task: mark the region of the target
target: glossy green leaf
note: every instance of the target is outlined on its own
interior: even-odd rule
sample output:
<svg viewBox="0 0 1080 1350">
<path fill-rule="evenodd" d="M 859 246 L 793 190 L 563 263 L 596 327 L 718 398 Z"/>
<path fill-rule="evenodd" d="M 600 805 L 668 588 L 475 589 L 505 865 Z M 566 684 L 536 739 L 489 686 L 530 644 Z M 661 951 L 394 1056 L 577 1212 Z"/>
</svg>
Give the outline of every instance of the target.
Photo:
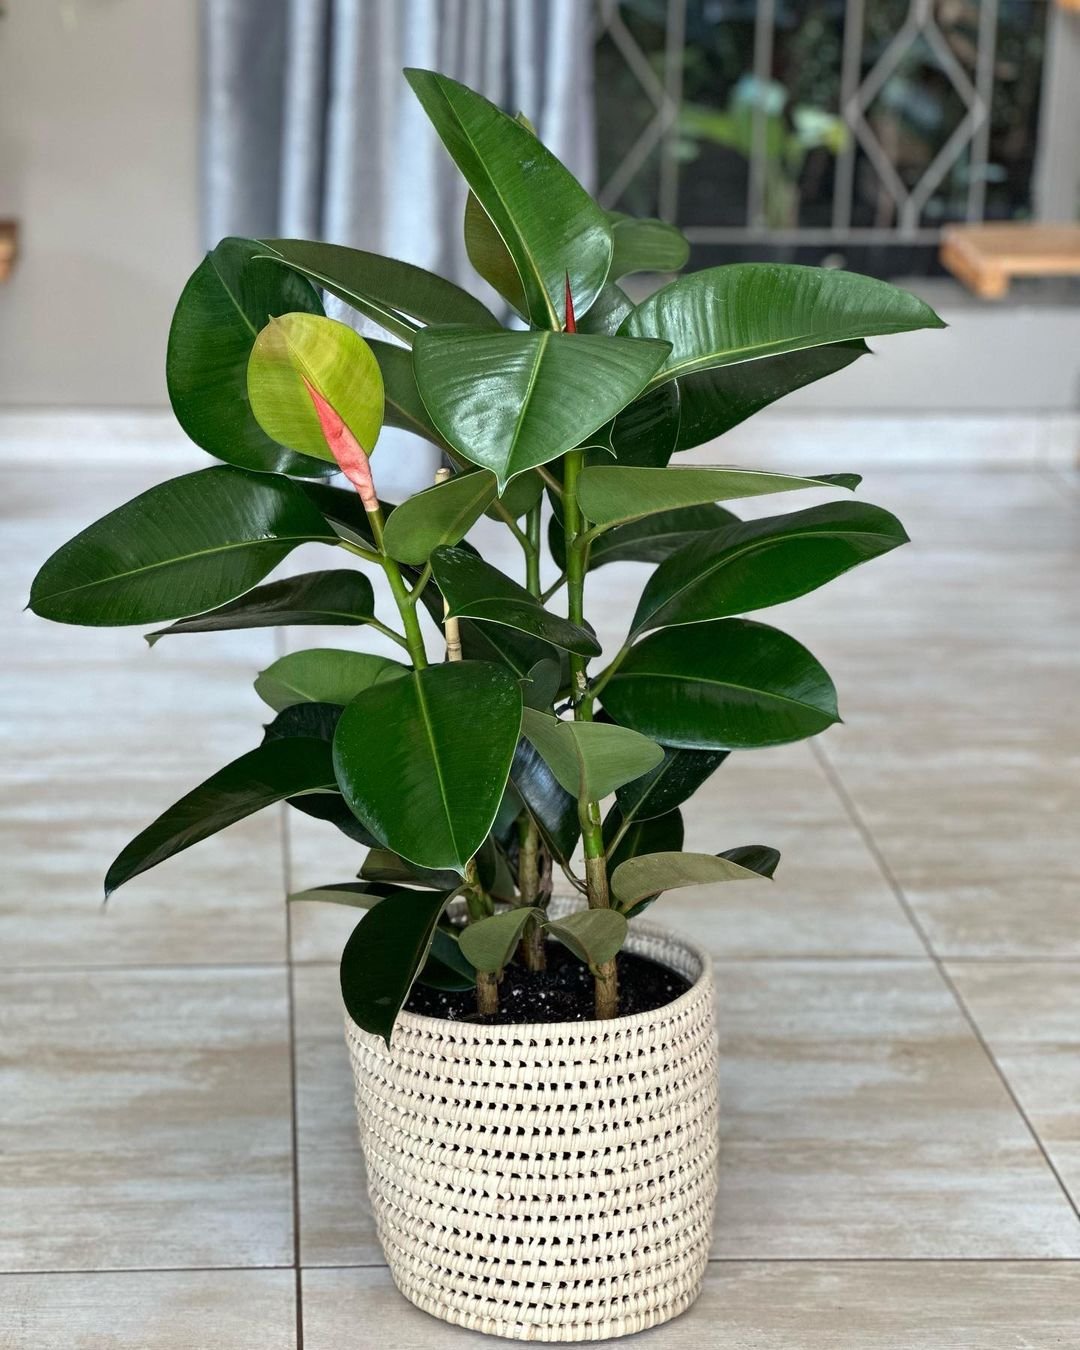
<svg viewBox="0 0 1080 1350">
<path fill-rule="evenodd" d="M 336 462 L 327 440 L 309 390 L 314 389 L 329 403 L 367 454 L 373 451 L 384 420 L 384 396 L 382 374 L 372 349 L 353 328 L 325 317 L 296 313 L 272 319 L 256 338 L 248 363 L 248 391 L 253 413 L 265 431 L 285 445 L 309 455 Z"/>
<path fill-rule="evenodd" d="M 690 799 L 727 757 L 726 751 L 667 748 L 663 760 L 647 773 L 619 788 L 616 795 L 621 816 L 626 820 L 649 819 L 669 813 Z"/>
<path fill-rule="evenodd" d="M 513 908 L 468 924 L 461 932 L 459 940 L 462 953 L 477 971 L 494 972 L 501 970 L 511 958 L 528 923 L 534 919 L 543 921 L 544 910 L 525 906 Z"/>
<path fill-rule="evenodd" d="M 785 743 L 813 736 L 839 720 L 835 689 L 826 671 L 804 647 L 781 631 L 748 620 L 730 619 L 655 632 L 635 646 L 603 691 L 604 707 L 617 721 L 669 746 L 704 749 L 745 749 Z"/>
<path fill-rule="evenodd" d="M 446 897 L 440 893 L 409 891 L 389 896 L 363 916 L 347 942 L 341 959 L 340 980 L 343 1000 L 349 1016 L 362 1029 L 381 1038 L 389 1045 L 394 1022 L 428 956 L 440 915 L 446 903 Z"/>
<path fill-rule="evenodd" d="M 106 897 L 124 883 L 234 823 L 289 796 L 335 787 L 329 743 L 315 738 L 286 738 L 268 741 L 223 768 L 171 806 L 124 848 L 109 868 L 105 881 Z"/>
<path fill-rule="evenodd" d="M 689 242 L 678 228 L 658 219 L 650 218 L 636 218 L 616 211 L 608 212 L 613 231 L 614 251 L 609 276 L 613 282 L 630 274 L 644 272 L 677 272 L 684 267 L 689 258 Z"/>
<path fill-rule="evenodd" d="M 40 616 L 61 622 L 97 626 L 151 623 L 201 613 L 247 592 L 298 545 L 309 541 L 337 543 L 337 536 L 299 486 L 288 479 L 220 465 L 159 484 L 100 519 L 54 553 L 40 569 L 31 589 L 30 608 Z"/>
<path fill-rule="evenodd" d="M 462 618 L 459 622 L 459 633 L 465 660 L 490 661 L 503 665 L 518 679 L 524 679 L 538 662 L 555 659 L 561 666 L 566 654 L 549 644 L 516 629 Z M 435 623 L 441 626 L 443 622 L 443 598 L 436 587 L 428 586 L 422 593 L 420 599 Z M 464 543 L 458 547 L 466 548 Z"/>
<path fill-rule="evenodd" d="M 388 848 L 376 846 L 371 848 L 362 865 L 359 874 L 362 880 L 374 883 L 386 883 L 398 886 L 418 886 L 446 891 L 453 890 L 459 883 L 458 874 L 449 870 L 430 869 L 410 863 Z"/>
<path fill-rule="evenodd" d="M 463 324 L 477 327 L 498 328 L 498 321 L 482 303 L 450 281 L 408 263 L 340 245 L 289 239 L 263 240 L 262 255 L 300 273 L 407 343 L 419 327 L 431 324 Z"/>
<path fill-rule="evenodd" d="M 442 328 L 417 333 L 414 346 L 414 371 L 421 396 L 435 428 L 462 457 L 496 474 L 501 491 L 515 475 L 550 461 L 583 442 L 638 396 L 666 357 L 665 344 L 626 339 L 539 331 L 486 333 L 463 328 Z"/>
<path fill-rule="evenodd" d="M 704 534 L 736 522 L 738 518 L 731 512 L 716 504 L 709 503 L 660 512 L 607 530 L 593 539 L 589 551 L 588 564 L 590 571 L 610 562 L 634 561 L 660 563 Z M 549 531 L 549 545 L 553 558 L 560 567 L 565 567 L 565 545 L 563 527 L 553 517 Z"/>
<path fill-rule="evenodd" d="M 844 271 L 783 264 L 742 263 L 711 268 L 677 279 L 638 305 L 621 330 L 636 337 L 661 337 L 672 343 L 672 352 L 655 382 L 713 368 L 848 340 L 945 326 L 930 307 L 918 298 L 883 281 Z"/>
<path fill-rule="evenodd" d="M 723 500 L 732 500 L 795 490 L 825 487 L 855 488 L 860 480 L 857 475 L 843 474 L 810 477 L 730 467 L 625 467 L 617 465 L 589 465 L 580 474 L 578 492 L 580 505 L 587 518 L 597 526 L 608 527 L 639 519 L 654 513 Z"/>
<path fill-rule="evenodd" d="M 556 700 L 562 683 L 562 672 L 558 663 L 548 660 L 537 663 L 521 682 L 523 699 L 525 706 L 542 711 L 549 711 Z"/>
<path fill-rule="evenodd" d="M 291 706 L 308 703 L 345 705 L 366 688 L 404 674 L 407 668 L 400 663 L 380 655 L 343 649 L 317 648 L 290 653 L 280 658 L 260 673 L 255 682 L 255 692 L 272 708 L 279 711 Z"/>
<path fill-rule="evenodd" d="M 374 617 L 374 593 L 369 579 L 358 571 L 340 569 L 301 574 L 257 587 L 236 600 L 203 614 L 179 621 L 169 627 L 146 634 L 146 640 L 152 646 L 164 636 L 266 627 L 320 625 L 360 625 L 368 622 Z"/>
<path fill-rule="evenodd" d="M 434 577 L 447 603 L 449 615 L 517 629 L 562 649 L 585 655 L 599 655 L 602 648 L 591 632 L 545 609 L 537 598 L 493 567 L 466 550 L 440 546 L 431 556 Z"/>
<path fill-rule="evenodd" d="M 870 351 L 865 342 L 858 339 L 849 342 L 835 343 L 759 360 L 720 367 L 681 377 L 677 382 L 681 392 L 681 414 L 676 451 L 688 450 L 721 435 L 780 398 L 845 368 Z"/>
<path fill-rule="evenodd" d="M 396 893 L 393 888 L 385 884 L 356 881 L 345 883 L 335 883 L 294 892 L 287 896 L 287 902 L 300 902 L 331 903 L 354 908 L 369 909 L 388 895 Z"/>
<path fill-rule="evenodd" d="M 700 622 L 773 606 L 804 595 L 862 563 L 886 553 L 907 541 L 906 533 L 896 517 L 876 506 L 857 502 L 833 502 L 788 514 L 735 523 L 694 539 L 660 565 L 648 581 L 635 612 L 631 631 L 636 635 L 649 629 Z"/>
<path fill-rule="evenodd" d="M 501 800 L 518 737 L 521 712 L 520 688 L 507 670 L 494 664 L 466 661 L 427 668 L 365 690 L 344 711 L 334 741 L 335 770 L 343 794 L 358 817 L 393 850 L 416 865 L 462 872 L 489 832 Z"/>
<path fill-rule="evenodd" d="M 642 855 L 623 862 L 614 871 L 611 881 L 613 894 L 621 909 L 626 910 L 648 897 L 681 887 L 729 881 L 766 879 L 763 873 L 741 865 L 726 856 L 674 851 Z"/>
<path fill-rule="evenodd" d="M 594 908 L 572 912 L 558 919 L 548 921 L 546 929 L 550 936 L 565 945 L 594 971 L 602 964 L 613 959 L 624 944 L 627 933 L 626 918 L 616 909 Z"/>
<path fill-rule="evenodd" d="M 626 823 L 619 807 L 615 804 L 603 821 L 603 836 L 609 873 L 629 858 L 650 853 L 681 850 L 684 842 L 684 825 L 681 812 L 676 808 L 662 815 L 646 819 L 635 819 Z"/>
<path fill-rule="evenodd" d="M 473 268 L 519 315 L 527 315 L 527 301 L 516 264 L 501 236 L 474 193 L 470 191 L 467 198 L 464 216 L 463 231 L 466 253 Z"/>
<path fill-rule="evenodd" d="M 415 564 L 426 563 L 435 548 L 459 542 L 496 497 L 496 481 L 491 473 L 482 470 L 456 475 L 411 497 L 400 505 L 387 523 L 384 537 L 386 550 L 399 561 Z"/>
<path fill-rule="evenodd" d="M 633 302 L 623 289 L 611 280 L 604 285 L 587 313 L 583 315 L 577 315 L 577 332 L 582 333 L 615 336 L 634 309 Z"/>
<path fill-rule="evenodd" d="M 461 952 L 457 930 L 447 926 L 445 921 L 436 926 L 428 958 L 418 977 L 419 983 L 445 990 L 460 991 L 472 988 L 475 983 L 475 970 Z"/>
<path fill-rule="evenodd" d="M 778 850 L 769 846 L 759 845 L 744 845 L 722 851 L 718 856 L 767 878 L 773 878 L 781 856 Z"/>
<path fill-rule="evenodd" d="M 186 284 L 176 308 L 169 334 L 166 369 L 169 398 L 180 425 L 194 442 L 218 458 L 247 469 L 312 477 L 330 474 L 334 470 L 319 459 L 296 454 L 271 439 L 256 422 L 249 405 L 247 389 L 247 361 L 256 336 L 272 316 L 299 311 L 322 315 L 322 306 L 309 281 L 255 260 L 263 248 L 257 241 L 228 237 L 207 255 Z"/>
<path fill-rule="evenodd" d="M 376 339 L 368 339 L 368 343 L 377 360 L 383 379 L 385 402 L 384 416 L 386 425 L 412 432 L 444 449 L 447 445 L 432 424 L 417 388 L 410 349 Z"/>
<path fill-rule="evenodd" d="M 612 231 L 606 214 L 527 127 L 464 85 L 434 72 L 407 68 L 405 75 L 440 137 L 507 248 L 515 264 L 531 322 L 542 328 L 562 328 L 564 321 L 564 287 L 567 274 L 577 310 L 584 315 L 607 278 L 612 255 Z"/>
<path fill-rule="evenodd" d="M 511 480 L 500 495 L 498 503 L 489 508 L 486 513 L 490 518 L 504 519 L 499 509 L 500 507 L 517 521 L 541 501 L 544 493 L 544 482 L 536 471 L 528 471 Z"/>
<path fill-rule="evenodd" d="M 580 821 L 577 798 L 563 787 L 546 761 L 527 739 L 521 738 L 511 768 L 511 780 L 554 858 L 565 864 L 571 859 L 580 837 Z"/>
<path fill-rule="evenodd" d="M 264 726 L 264 741 L 292 737 L 313 737 L 331 743 L 343 709 L 339 705 L 322 702 L 304 702 L 290 705 L 280 710 L 270 723 Z"/>
<path fill-rule="evenodd" d="M 647 772 L 661 761 L 663 754 L 661 747 L 627 727 L 609 723 L 562 720 L 526 707 L 522 723 L 523 733 L 540 753 L 564 789 L 579 800 L 599 800 L 611 794 L 615 789 Z"/>
</svg>

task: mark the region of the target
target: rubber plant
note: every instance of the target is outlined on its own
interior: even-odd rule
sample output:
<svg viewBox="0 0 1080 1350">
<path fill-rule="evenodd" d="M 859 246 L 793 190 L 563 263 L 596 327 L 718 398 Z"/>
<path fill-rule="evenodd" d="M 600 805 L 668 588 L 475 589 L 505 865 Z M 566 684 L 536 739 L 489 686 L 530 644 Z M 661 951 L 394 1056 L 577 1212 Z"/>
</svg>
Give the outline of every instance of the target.
<svg viewBox="0 0 1080 1350">
<path fill-rule="evenodd" d="M 341 962 L 345 1004 L 358 1026 L 386 1038 L 417 979 L 445 990 L 476 986 L 479 1014 L 498 1012 L 500 975 L 513 962 L 541 968 L 548 938 L 565 944 L 593 970 L 598 1019 L 619 1014 L 618 955 L 631 920 L 668 889 L 705 882 L 761 881 L 774 873 L 776 850 L 719 839 L 717 854 L 684 852 L 680 808 L 730 754 L 815 736 L 839 720 L 835 688 L 823 666 L 796 640 L 748 615 L 796 598 L 906 541 L 892 514 L 851 498 L 858 478 L 680 464 L 678 459 L 788 393 L 858 361 L 867 337 L 941 325 L 923 301 L 880 281 L 840 271 L 768 264 L 718 266 L 673 280 L 636 305 L 620 283 L 629 272 L 678 272 L 689 250 L 674 228 L 601 209 L 524 123 L 438 73 L 411 69 L 405 75 L 470 188 L 464 228 L 468 257 L 514 316 L 506 324 L 464 289 L 415 266 L 348 247 L 292 240 L 224 239 L 198 267 L 179 298 L 166 355 L 170 398 L 183 430 L 221 463 L 162 483 L 91 525 L 43 564 L 29 602 L 42 617 L 78 625 L 157 625 L 148 642 L 219 630 L 285 625 L 341 624 L 342 646 L 290 652 L 260 674 L 255 687 L 273 714 L 260 743 L 188 793 L 131 841 L 107 871 L 106 893 L 249 814 L 283 802 L 342 831 L 367 851 L 358 875 L 291 898 L 333 901 L 362 910 Z M 439 481 L 395 507 L 379 498 L 371 459 L 383 424 L 411 431 L 443 452 Z M 626 559 L 653 565 L 617 651 L 604 654 L 589 619 L 588 578 L 598 567 Z M 741 521 L 731 501 L 834 488 L 840 500 Z M 482 516 L 501 522 L 521 559 L 514 576 L 500 571 L 467 541 Z M 339 565 L 264 581 L 299 544 L 323 544 Z M 369 340 L 323 313 L 321 293 L 337 297 L 387 336 Z M 397 658 L 363 652 L 349 637 L 365 626 L 393 640 Z M 548 909 L 556 875 L 586 903 L 559 918 Z M 390 610 L 378 616 L 369 572 L 385 578 Z"/>
</svg>

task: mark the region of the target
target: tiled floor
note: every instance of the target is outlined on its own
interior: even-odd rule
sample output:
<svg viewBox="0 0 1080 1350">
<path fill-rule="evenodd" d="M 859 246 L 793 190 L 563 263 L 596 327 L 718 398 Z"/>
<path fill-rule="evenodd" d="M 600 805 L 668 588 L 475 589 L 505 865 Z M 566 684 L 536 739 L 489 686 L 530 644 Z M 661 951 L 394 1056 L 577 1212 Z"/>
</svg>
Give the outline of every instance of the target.
<svg viewBox="0 0 1080 1350">
<path fill-rule="evenodd" d="M 900 513 L 916 543 L 773 616 L 823 658 L 838 681 L 845 723 L 819 742 L 731 759 L 687 814 L 690 848 L 768 841 L 785 851 L 780 878 L 766 893 L 700 889 L 666 897 L 656 916 L 701 935 L 718 959 L 725 1141 L 714 1258 L 702 1302 L 679 1322 L 635 1338 L 633 1345 L 717 1350 L 1071 1350 L 1080 1341 L 1080 483 L 1064 470 L 1032 465 L 1016 471 L 924 467 L 872 470 L 862 494 Z M 0 930 L 0 1350 L 422 1350 L 490 1343 L 432 1320 L 398 1298 L 382 1264 L 363 1188 L 333 964 L 353 917 L 330 907 L 283 907 L 284 890 L 350 876 L 359 860 L 344 838 L 295 813 L 260 816 L 130 884 L 101 910 L 99 878 L 122 842 L 194 781 L 253 744 L 263 713 L 249 679 L 273 658 L 285 636 L 263 633 L 176 638 L 148 652 L 136 631 L 59 629 L 19 612 L 35 561 L 77 528 L 161 476 L 153 467 L 86 470 L 73 500 L 30 462 L 3 468 L 0 823 L 5 833 Z M 640 571 L 625 565 L 595 576 L 606 640 L 617 637 Z M 294 632 L 298 645 L 348 645 L 341 632 Z"/>
</svg>

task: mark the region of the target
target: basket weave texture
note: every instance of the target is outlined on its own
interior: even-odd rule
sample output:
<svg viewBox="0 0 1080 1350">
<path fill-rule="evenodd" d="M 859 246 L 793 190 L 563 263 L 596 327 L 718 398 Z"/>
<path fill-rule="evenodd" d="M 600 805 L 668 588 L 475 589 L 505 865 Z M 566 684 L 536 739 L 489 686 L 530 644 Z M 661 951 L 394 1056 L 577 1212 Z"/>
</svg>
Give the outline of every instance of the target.
<svg viewBox="0 0 1080 1350">
<path fill-rule="evenodd" d="M 665 964 L 692 980 L 692 989 L 660 1010 L 606 1021 L 479 1026 L 402 1012 L 390 1048 L 346 1019 L 346 1033 L 355 1079 L 359 1128 L 379 1237 L 396 1286 L 416 1306 L 451 1323 L 518 1340 L 555 1342 L 592 1341 L 629 1334 L 668 1320 L 690 1307 L 700 1291 L 708 1255 L 717 1182 L 718 1104 L 712 972 L 706 955 L 662 929 L 635 923 L 627 948 Z"/>
</svg>

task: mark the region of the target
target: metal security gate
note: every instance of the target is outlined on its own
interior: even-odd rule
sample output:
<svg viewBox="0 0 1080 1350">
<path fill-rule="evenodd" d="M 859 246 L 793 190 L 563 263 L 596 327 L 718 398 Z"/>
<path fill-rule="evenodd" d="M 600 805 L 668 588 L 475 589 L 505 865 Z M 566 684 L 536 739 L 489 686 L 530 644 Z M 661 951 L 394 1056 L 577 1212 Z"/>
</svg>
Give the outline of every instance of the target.
<svg viewBox="0 0 1080 1350">
<path fill-rule="evenodd" d="M 940 228 L 949 222 L 1035 218 L 1047 197 L 1059 216 L 1080 180 L 1080 53 L 1080 19 L 1053 11 L 1048 0 L 596 0 L 597 111 L 600 152 L 600 198 L 605 204 L 676 221 L 686 231 L 702 261 L 741 256 L 821 257 L 833 252 L 870 270 L 932 270 Z"/>
</svg>

